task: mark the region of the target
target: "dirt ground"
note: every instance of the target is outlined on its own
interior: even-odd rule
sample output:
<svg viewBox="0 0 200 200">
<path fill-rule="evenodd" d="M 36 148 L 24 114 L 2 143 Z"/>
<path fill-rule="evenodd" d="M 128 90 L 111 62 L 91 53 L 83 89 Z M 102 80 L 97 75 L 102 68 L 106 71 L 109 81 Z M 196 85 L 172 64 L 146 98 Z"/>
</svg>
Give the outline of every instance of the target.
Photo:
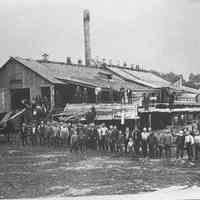
<svg viewBox="0 0 200 200">
<path fill-rule="evenodd" d="M 2 145 L 1 143 L 0 150 L 0 198 L 25 198 L 48 197 L 60 197 L 90 195 L 130 194 L 153 191 L 172 186 L 200 186 L 200 163 L 189 163 L 185 161 L 177 161 L 174 159 L 168 160 L 164 159 L 160 160 L 154 159 L 138 159 L 132 156 L 124 156 L 92 151 L 87 152 L 87 154 L 75 153 L 70 153 L 67 148 L 57 149 L 45 147 L 25 147 Z"/>
</svg>

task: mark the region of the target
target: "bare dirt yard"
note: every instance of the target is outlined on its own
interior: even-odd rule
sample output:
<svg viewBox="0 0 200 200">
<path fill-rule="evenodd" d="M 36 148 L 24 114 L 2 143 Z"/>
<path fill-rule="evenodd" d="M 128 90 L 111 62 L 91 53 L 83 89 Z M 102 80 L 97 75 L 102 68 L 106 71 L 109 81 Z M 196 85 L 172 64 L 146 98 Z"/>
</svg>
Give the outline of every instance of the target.
<svg viewBox="0 0 200 200">
<path fill-rule="evenodd" d="M 27 198 L 50 197 L 68 197 L 73 196 L 96 195 L 127 194 L 134 194 L 144 192 L 154 191 L 172 186 L 200 186 L 200 163 L 191 164 L 185 161 L 177 161 L 174 159 L 169 160 L 163 159 L 138 159 L 131 156 L 114 155 L 109 153 L 90 151 L 86 154 L 76 153 L 70 153 L 67 148 L 57 148 L 59 149 L 44 147 L 25 147 L 2 145 L 1 143 L 0 150 L 0 198 Z"/>
</svg>

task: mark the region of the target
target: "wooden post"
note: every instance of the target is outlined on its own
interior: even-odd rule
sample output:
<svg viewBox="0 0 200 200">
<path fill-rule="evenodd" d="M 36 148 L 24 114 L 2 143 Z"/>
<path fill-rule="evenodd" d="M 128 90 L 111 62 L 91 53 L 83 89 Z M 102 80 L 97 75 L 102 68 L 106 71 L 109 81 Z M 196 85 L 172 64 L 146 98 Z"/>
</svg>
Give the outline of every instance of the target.
<svg viewBox="0 0 200 200">
<path fill-rule="evenodd" d="M 150 112 L 149 115 L 149 128 L 152 128 L 152 117 Z"/>
<path fill-rule="evenodd" d="M 51 109 L 55 107 L 55 86 L 53 85 L 54 86 L 50 86 L 50 95 L 51 97 L 50 99 L 51 103 L 50 101 L 51 105 Z"/>
<path fill-rule="evenodd" d="M 137 121 L 138 122 L 137 118 L 134 119 L 135 124 L 134 129 L 136 130 L 138 127 Z"/>
<path fill-rule="evenodd" d="M 171 115 L 171 127 L 174 128 L 174 116 L 172 112 Z"/>
</svg>

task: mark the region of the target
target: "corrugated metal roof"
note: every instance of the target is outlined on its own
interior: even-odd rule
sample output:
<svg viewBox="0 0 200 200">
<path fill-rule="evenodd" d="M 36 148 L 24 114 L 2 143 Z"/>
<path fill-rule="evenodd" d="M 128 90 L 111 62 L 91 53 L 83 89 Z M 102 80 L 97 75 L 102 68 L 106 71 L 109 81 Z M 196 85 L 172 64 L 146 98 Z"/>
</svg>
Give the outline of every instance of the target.
<svg viewBox="0 0 200 200">
<path fill-rule="evenodd" d="M 109 70 L 117 74 L 122 77 L 126 80 L 133 81 L 131 82 L 136 82 L 143 85 L 153 88 L 168 87 L 171 83 L 155 75 L 150 72 L 139 71 L 135 71 L 130 69 L 125 69 L 114 67 L 107 67 Z"/>
<path fill-rule="evenodd" d="M 130 74 L 134 76 L 136 78 L 143 81 L 156 85 L 157 87 L 161 87 L 171 84 L 171 83 L 152 73 L 151 72 L 137 71 L 125 69 L 124 71 L 125 71 Z"/>
</svg>

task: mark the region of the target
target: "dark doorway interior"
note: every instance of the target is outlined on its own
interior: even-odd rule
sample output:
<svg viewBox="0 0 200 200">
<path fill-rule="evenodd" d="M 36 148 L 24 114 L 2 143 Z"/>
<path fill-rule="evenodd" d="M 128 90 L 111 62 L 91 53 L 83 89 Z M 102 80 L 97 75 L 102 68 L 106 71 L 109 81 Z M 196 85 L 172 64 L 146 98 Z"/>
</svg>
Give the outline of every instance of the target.
<svg viewBox="0 0 200 200">
<path fill-rule="evenodd" d="M 50 103 L 50 95 L 51 97 L 50 92 L 50 87 L 41 87 L 41 96 L 42 98 L 47 97 L 47 98 Z"/>
<path fill-rule="evenodd" d="M 55 103 L 56 107 L 63 107 L 67 104 L 65 103 L 72 103 L 73 101 L 73 95 L 75 92 L 75 88 L 71 85 L 56 85 L 55 90 Z"/>
<path fill-rule="evenodd" d="M 76 93 L 77 85 L 67 84 L 69 85 L 56 85 L 55 90 L 55 103 L 56 107 L 63 107 L 67 104 L 65 103 L 83 103 L 83 99 L 82 95 L 78 100 L 76 97 Z M 95 101 L 95 97 L 94 88 L 87 88 L 88 97 L 87 99 L 87 103 L 94 103 Z M 83 86 L 79 86 L 80 88 L 81 93 L 82 93 L 84 88 Z"/>
<path fill-rule="evenodd" d="M 15 110 L 16 109 L 21 109 L 23 107 L 21 103 L 22 100 L 26 100 L 30 101 L 30 89 L 28 88 L 25 88 L 21 89 L 12 89 L 11 92 L 11 109 Z"/>
</svg>

